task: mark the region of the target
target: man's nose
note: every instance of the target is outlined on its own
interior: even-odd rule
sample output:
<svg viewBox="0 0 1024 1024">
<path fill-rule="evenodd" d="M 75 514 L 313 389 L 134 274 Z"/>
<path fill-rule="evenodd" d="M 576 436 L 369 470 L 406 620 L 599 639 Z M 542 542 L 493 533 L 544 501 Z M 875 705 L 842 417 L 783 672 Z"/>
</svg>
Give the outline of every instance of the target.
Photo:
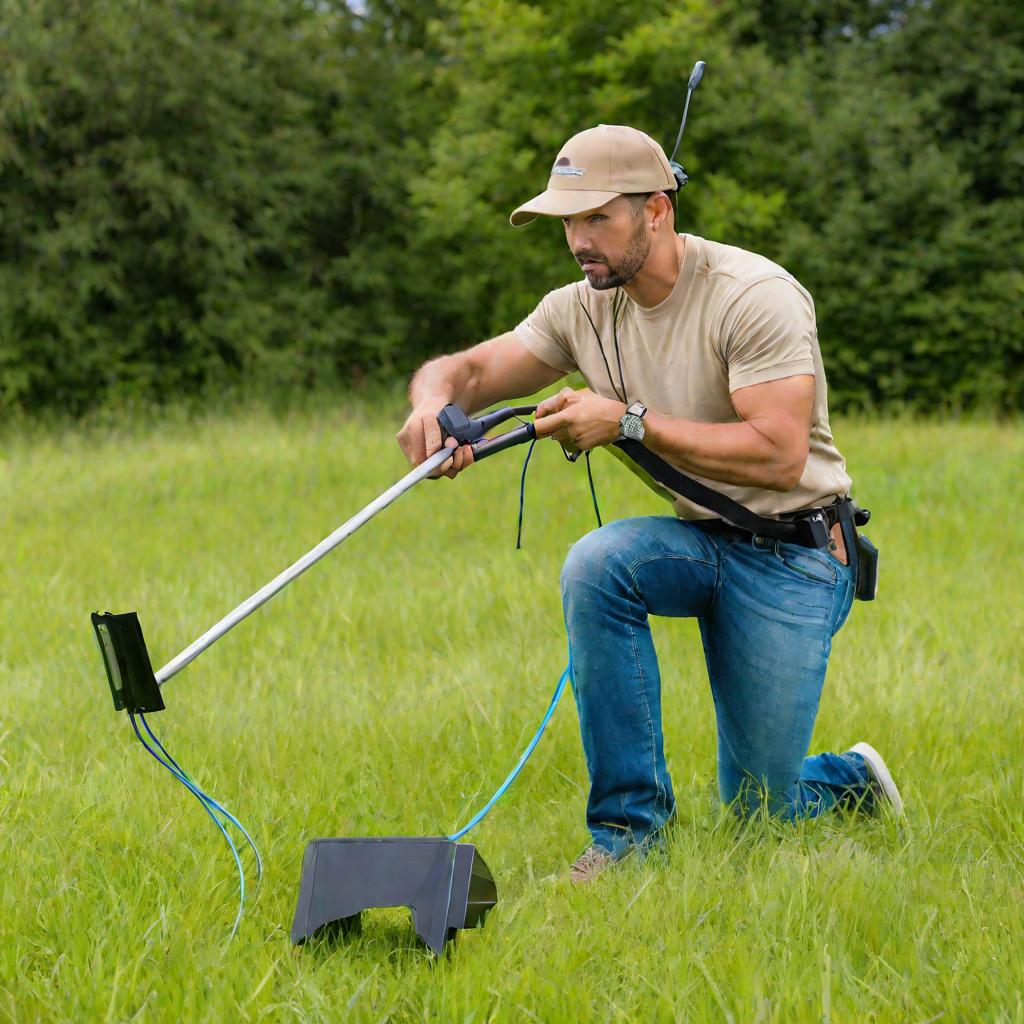
<svg viewBox="0 0 1024 1024">
<path fill-rule="evenodd" d="M 589 250 L 589 235 L 582 226 L 573 225 L 569 225 L 566 229 L 567 242 L 571 251 L 575 255 Z"/>
</svg>

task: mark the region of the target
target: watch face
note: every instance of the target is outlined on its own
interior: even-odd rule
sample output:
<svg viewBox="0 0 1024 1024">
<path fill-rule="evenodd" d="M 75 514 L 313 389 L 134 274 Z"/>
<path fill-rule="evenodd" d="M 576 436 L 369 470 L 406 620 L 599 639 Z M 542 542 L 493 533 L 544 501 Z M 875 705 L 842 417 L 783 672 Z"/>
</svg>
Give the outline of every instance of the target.
<svg viewBox="0 0 1024 1024">
<path fill-rule="evenodd" d="M 626 414 L 620 422 L 620 427 L 623 435 L 630 439 L 638 441 L 642 440 L 644 436 L 644 428 L 642 420 L 638 417 L 631 414 Z"/>
</svg>

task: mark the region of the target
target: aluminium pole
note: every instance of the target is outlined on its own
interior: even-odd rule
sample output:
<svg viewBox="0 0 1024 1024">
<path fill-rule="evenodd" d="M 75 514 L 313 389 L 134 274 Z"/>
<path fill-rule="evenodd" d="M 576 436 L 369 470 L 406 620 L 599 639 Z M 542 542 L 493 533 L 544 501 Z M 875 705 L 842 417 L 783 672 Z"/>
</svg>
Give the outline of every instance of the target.
<svg viewBox="0 0 1024 1024">
<path fill-rule="evenodd" d="M 418 466 L 324 539 L 306 554 L 247 599 L 198 638 L 157 672 L 155 676 L 158 685 L 162 685 L 189 664 L 235 626 L 269 600 L 300 575 L 338 546 L 378 513 L 451 458 L 456 449 L 442 448 Z"/>
</svg>

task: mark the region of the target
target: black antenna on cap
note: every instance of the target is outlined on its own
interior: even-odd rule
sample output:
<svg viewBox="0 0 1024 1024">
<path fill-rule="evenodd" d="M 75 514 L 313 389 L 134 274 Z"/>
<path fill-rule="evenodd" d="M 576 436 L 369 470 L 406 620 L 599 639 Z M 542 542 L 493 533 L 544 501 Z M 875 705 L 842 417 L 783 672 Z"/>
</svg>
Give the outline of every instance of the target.
<svg viewBox="0 0 1024 1024">
<path fill-rule="evenodd" d="M 701 80 L 706 64 L 703 60 L 698 60 L 695 64 L 688 81 L 687 94 L 678 134 L 669 162 L 677 182 L 677 189 L 685 186 L 688 180 L 688 176 L 680 163 L 675 162 L 675 157 L 680 145 L 685 128 L 691 96 Z"/>
</svg>

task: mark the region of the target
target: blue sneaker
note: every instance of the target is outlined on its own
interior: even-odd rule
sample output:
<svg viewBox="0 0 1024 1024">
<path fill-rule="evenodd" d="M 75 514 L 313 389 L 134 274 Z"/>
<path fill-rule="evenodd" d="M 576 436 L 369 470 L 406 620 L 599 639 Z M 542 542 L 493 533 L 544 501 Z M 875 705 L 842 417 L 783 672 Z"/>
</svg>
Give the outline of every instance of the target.
<svg viewBox="0 0 1024 1024">
<path fill-rule="evenodd" d="M 871 789 L 877 803 L 881 800 L 887 801 L 891 806 L 893 813 L 898 817 L 904 816 L 904 804 L 898 789 L 884 760 L 875 748 L 864 742 L 858 742 L 846 752 L 859 754 L 864 760 L 868 772 L 871 778 Z"/>
</svg>

